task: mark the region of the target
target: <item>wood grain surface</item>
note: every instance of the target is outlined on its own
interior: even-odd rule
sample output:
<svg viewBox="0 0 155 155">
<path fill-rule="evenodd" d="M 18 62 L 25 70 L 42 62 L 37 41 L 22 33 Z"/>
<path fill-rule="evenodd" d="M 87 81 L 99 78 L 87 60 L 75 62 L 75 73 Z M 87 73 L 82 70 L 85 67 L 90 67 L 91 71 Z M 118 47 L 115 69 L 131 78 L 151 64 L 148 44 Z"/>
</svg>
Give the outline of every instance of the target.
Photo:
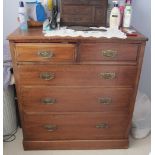
<svg viewBox="0 0 155 155">
<path fill-rule="evenodd" d="M 135 102 L 143 60 L 145 45 L 147 38 L 140 33 L 135 37 L 127 37 L 127 39 L 110 38 L 112 39 L 103 38 L 61 37 L 45 37 L 41 29 L 32 28 L 25 32 L 23 32 L 18 29 L 9 36 L 11 54 L 13 62 L 13 69 L 15 77 L 19 108 L 23 132 L 23 145 L 25 150 L 62 149 L 91 149 L 128 148 L 129 143 L 128 139 Z M 87 1 L 80 0 L 73 3 L 89 3 L 90 6 L 99 1 Z M 65 0 L 67 6 L 74 1 L 70 0 Z M 47 58 L 50 54 L 52 53 L 54 57 Z"/>
</svg>

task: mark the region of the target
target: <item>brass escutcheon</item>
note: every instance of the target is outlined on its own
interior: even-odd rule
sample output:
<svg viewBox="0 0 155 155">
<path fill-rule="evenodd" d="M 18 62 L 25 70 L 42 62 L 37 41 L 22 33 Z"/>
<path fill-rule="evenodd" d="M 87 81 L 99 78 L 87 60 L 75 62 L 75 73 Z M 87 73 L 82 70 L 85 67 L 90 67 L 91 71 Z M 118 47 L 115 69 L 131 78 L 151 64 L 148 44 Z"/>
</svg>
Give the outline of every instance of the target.
<svg viewBox="0 0 155 155">
<path fill-rule="evenodd" d="M 57 126 L 56 125 L 48 124 L 46 125 L 44 125 L 43 128 L 51 132 L 57 130 Z"/>
<path fill-rule="evenodd" d="M 114 72 L 106 72 L 104 73 L 100 73 L 100 77 L 103 79 L 107 80 L 111 80 L 116 78 L 116 73 Z"/>
<path fill-rule="evenodd" d="M 51 80 L 55 78 L 55 74 L 50 72 L 42 72 L 44 73 L 40 73 L 40 78 L 44 80 Z"/>
<path fill-rule="evenodd" d="M 49 51 L 40 51 L 38 52 L 38 56 L 39 56 L 43 58 L 50 58 L 54 56 L 53 52 Z"/>
<path fill-rule="evenodd" d="M 42 103 L 48 105 L 50 105 L 56 103 L 56 99 L 50 98 L 45 98 L 41 100 Z"/>
<path fill-rule="evenodd" d="M 97 123 L 96 128 L 101 129 L 105 128 L 109 128 L 109 125 L 106 123 L 100 123 L 102 124 L 98 124 Z"/>
<path fill-rule="evenodd" d="M 104 98 L 99 98 L 99 102 L 102 104 L 103 104 L 107 105 L 112 103 L 112 99 L 107 97 L 102 97 Z"/>
<path fill-rule="evenodd" d="M 118 52 L 117 51 L 109 50 L 105 50 L 107 51 L 102 51 L 102 55 L 105 57 L 113 58 L 117 57 Z"/>
</svg>

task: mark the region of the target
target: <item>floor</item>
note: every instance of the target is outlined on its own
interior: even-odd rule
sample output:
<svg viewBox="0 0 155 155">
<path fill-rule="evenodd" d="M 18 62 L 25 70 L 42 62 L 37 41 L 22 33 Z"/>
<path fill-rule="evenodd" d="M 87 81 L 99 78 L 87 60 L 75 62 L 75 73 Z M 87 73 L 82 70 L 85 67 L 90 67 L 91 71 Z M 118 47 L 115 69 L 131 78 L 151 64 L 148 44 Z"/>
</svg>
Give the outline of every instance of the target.
<svg viewBox="0 0 155 155">
<path fill-rule="evenodd" d="M 68 151 L 70 150 L 64 151 L 52 151 L 54 150 L 46 151 L 24 151 L 22 145 L 22 133 L 21 129 L 18 129 L 18 131 L 16 135 L 16 140 L 12 142 L 6 143 L 4 143 L 3 148 L 4 148 L 3 151 L 4 152 L 3 155 L 80 155 L 78 154 L 83 155 L 149 155 L 150 149 L 151 151 L 150 144 L 150 136 L 149 136 L 144 139 L 139 140 L 135 140 L 131 138 L 130 139 L 130 147 L 129 149 L 121 150 L 83 150 L 74 150 Z"/>
</svg>

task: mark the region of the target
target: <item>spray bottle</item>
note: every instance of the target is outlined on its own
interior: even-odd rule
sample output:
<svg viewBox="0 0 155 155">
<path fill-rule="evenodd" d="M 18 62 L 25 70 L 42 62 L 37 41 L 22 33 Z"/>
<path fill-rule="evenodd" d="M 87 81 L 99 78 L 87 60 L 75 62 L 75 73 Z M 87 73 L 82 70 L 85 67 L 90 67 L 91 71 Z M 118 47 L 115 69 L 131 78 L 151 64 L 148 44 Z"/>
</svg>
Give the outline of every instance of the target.
<svg viewBox="0 0 155 155">
<path fill-rule="evenodd" d="M 20 29 L 24 31 L 26 31 L 28 29 L 27 20 L 27 16 L 26 9 L 24 5 L 24 3 L 25 2 L 21 1 L 19 3 L 18 17 L 20 24 Z"/>
<path fill-rule="evenodd" d="M 131 0 L 126 0 L 126 4 L 124 12 L 123 25 L 123 27 L 129 28 L 131 26 L 131 22 L 132 12 Z"/>
</svg>

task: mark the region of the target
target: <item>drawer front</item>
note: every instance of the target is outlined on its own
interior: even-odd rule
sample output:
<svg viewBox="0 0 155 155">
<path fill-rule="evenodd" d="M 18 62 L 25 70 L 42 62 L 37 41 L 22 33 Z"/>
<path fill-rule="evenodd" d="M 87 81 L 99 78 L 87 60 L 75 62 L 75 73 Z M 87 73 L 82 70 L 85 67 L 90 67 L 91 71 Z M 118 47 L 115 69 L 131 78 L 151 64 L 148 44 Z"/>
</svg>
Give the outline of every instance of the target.
<svg viewBox="0 0 155 155">
<path fill-rule="evenodd" d="M 92 87 L 32 87 L 23 87 L 21 93 L 22 91 L 22 104 L 24 108 L 24 111 L 31 112 L 91 112 L 112 111 L 119 111 L 128 110 L 128 107 L 130 103 L 130 99 L 133 94 L 133 89 L 131 88 L 114 88 Z"/>
<path fill-rule="evenodd" d="M 76 45 L 72 44 L 68 44 L 48 43 L 41 44 L 41 43 L 23 43 L 19 44 L 16 44 L 16 51 L 15 49 L 16 55 L 16 60 L 18 61 L 22 61 L 27 62 L 34 61 L 53 62 L 72 62 L 75 60 L 76 50 Z"/>
<path fill-rule="evenodd" d="M 110 115 L 107 113 L 77 113 L 73 114 L 71 113 L 67 113 L 69 114 L 65 114 L 37 115 L 24 115 L 24 127 L 25 125 L 24 131 L 25 131 L 24 135 L 24 139 L 27 140 L 77 140 L 100 139 L 111 139 L 111 138 L 115 139 L 120 138 L 118 139 L 124 138 L 127 128 L 128 118 L 127 116 L 122 114 L 116 115 Z"/>
<path fill-rule="evenodd" d="M 80 44 L 80 60 L 83 61 L 117 61 L 135 61 L 137 60 L 138 50 L 138 45 L 132 44 L 126 44 L 108 43 L 98 43 L 94 44 L 82 43 L 84 44 Z"/>
<path fill-rule="evenodd" d="M 128 86 L 132 87 L 135 83 L 135 81 L 137 69 L 135 66 L 116 66 L 88 65 L 38 65 L 19 65 L 18 67 L 20 84 L 27 85 L 40 85 L 71 86 L 104 86 L 108 87 L 113 86 L 111 87 L 120 86 Z"/>
</svg>

